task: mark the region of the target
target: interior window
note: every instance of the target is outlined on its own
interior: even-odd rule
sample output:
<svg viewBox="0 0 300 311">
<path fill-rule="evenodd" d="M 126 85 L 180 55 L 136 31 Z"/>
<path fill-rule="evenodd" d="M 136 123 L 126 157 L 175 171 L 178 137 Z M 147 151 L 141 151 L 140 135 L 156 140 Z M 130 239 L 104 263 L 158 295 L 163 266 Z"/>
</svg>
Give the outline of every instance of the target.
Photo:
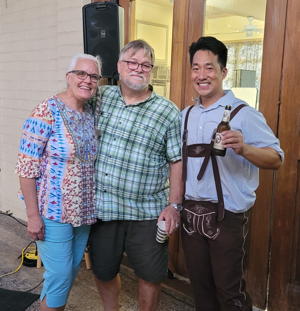
<svg viewBox="0 0 300 311">
<path fill-rule="evenodd" d="M 259 105 L 259 98 L 263 44 L 266 4 L 266 0 L 231 0 L 227 1 L 221 0 L 207 0 L 206 5 L 204 34 L 208 36 L 213 36 L 224 42 L 228 48 L 228 61 L 227 63 L 228 73 L 227 77 L 224 81 L 224 89 L 232 89 L 236 96 L 244 100 L 249 104 L 257 109 Z"/>
<path fill-rule="evenodd" d="M 155 61 L 155 66 L 152 72 L 152 84 L 155 92 L 158 94 L 169 98 L 170 88 L 170 77 L 171 55 L 172 34 L 173 14 L 173 0 L 135 0 L 135 23 L 134 27 L 135 39 L 143 39 L 149 43 L 154 48 L 156 60 Z"/>
</svg>

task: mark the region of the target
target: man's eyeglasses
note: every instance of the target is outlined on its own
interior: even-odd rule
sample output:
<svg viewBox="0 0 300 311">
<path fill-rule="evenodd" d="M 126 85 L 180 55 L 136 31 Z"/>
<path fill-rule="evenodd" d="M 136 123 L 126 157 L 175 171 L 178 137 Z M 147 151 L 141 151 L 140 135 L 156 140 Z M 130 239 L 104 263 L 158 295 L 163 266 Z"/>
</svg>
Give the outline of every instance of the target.
<svg viewBox="0 0 300 311">
<path fill-rule="evenodd" d="M 98 82 L 101 78 L 101 76 L 96 74 L 90 74 L 85 71 L 81 70 L 71 70 L 73 71 L 69 71 L 68 73 L 72 73 L 76 75 L 80 80 L 84 80 L 89 76 L 92 82 Z"/>
<path fill-rule="evenodd" d="M 141 63 L 143 64 L 133 61 L 121 60 L 126 63 L 127 63 L 128 69 L 132 70 L 136 70 L 141 66 L 142 71 L 145 72 L 150 72 L 152 70 L 153 66 L 152 64 L 146 63 Z"/>
</svg>

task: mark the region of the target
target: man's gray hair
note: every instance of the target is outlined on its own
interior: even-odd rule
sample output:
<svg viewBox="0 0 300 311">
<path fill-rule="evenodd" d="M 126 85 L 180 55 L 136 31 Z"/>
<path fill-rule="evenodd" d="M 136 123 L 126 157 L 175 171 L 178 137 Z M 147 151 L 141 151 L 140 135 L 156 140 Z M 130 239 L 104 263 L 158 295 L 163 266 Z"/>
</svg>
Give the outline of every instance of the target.
<svg viewBox="0 0 300 311">
<path fill-rule="evenodd" d="M 154 64 L 155 58 L 154 50 L 153 49 L 146 41 L 139 39 L 130 42 L 123 47 L 120 52 L 119 59 L 119 60 L 123 60 L 123 58 L 124 54 L 130 50 L 134 50 L 133 51 L 132 55 L 134 55 L 138 50 L 143 49 L 145 53 L 146 56 L 147 54 L 150 58 L 153 65 Z"/>
<path fill-rule="evenodd" d="M 101 76 L 101 72 L 102 64 L 100 56 L 97 55 L 96 57 L 92 55 L 88 54 L 80 53 L 75 55 L 74 55 L 71 60 L 69 64 L 67 72 L 74 70 L 78 61 L 78 60 L 83 59 L 90 60 L 95 62 L 98 68 L 99 73 Z"/>
</svg>

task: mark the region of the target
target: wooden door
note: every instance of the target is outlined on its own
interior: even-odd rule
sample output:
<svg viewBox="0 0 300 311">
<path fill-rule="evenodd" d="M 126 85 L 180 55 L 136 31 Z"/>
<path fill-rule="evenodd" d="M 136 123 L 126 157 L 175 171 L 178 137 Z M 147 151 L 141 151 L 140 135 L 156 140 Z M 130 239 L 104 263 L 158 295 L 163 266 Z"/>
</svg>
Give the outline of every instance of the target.
<svg viewBox="0 0 300 311">
<path fill-rule="evenodd" d="M 277 173 L 269 170 L 260 170 L 260 186 L 256 192 L 257 196 L 256 202 L 251 211 L 250 225 L 248 239 L 248 253 L 246 265 L 246 274 L 247 288 L 256 306 L 262 309 L 267 308 L 267 297 L 268 293 L 270 248 L 272 224 L 272 220 L 274 209 L 274 196 L 276 191 L 275 182 Z M 264 39 L 260 98 L 260 104 L 259 108 L 266 118 L 268 123 L 276 135 L 278 135 L 278 122 L 281 100 L 280 101 L 282 72 L 282 66 L 284 50 L 285 30 L 287 0 L 268 0 L 266 11 Z"/>
<path fill-rule="evenodd" d="M 203 26 L 204 14 L 204 8 L 205 0 L 187 0 L 183 1 L 179 0 L 175 0 L 174 3 L 173 15 L 172 56 L 171 64 L 170 99 L 181 109 L 188 105 L 192 104 L 193 91 L 190 81 L 190 66 L 189 62 L 188 49 L 191 43 L 197 40 L 201 35 Z M 174 272 L 183 276 L 187 277 L 184 256 L 181 244 L 180 236 L 179 232 L 175 232 L 171 237 L 169 243 L 169 268 Z"/>
<path fill-rule="evenodd" d="M 274 202 L 273 224 L 271 234 L 270 281 L 269 311 L 293 311 L 300 310 L 300 101 L 299 96 L 300 74 L 300 1 L 296 0 L 281 1 L 286 3 L 286 20 L 284 50 L 282 66 L 282 74 L 280 100 L 280 108 L 278 132 L 282 146 L 286 154 L 284 166 L 279 172 L 277 176 L 276 188 Z"/>
</svg>

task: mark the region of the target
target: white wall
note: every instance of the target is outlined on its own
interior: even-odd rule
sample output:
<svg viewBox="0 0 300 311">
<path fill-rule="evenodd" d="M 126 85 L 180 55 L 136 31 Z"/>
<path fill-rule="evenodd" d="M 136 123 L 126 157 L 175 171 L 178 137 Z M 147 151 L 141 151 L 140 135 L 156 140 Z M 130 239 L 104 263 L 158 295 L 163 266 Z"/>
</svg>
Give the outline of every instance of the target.
<svg viewBox="0 0 300 311">
<path fill-rule="evenodd" d="M 65 84 L 64 80 L 65 70 L 72 55 L 83 51 L 82 12 L 82 6 L 91 2 L 86 0 L 0 0 L 0 171 L 0 210 L 4 211 L 9 210 L 13 212 L 15 216 L 25 219 L 24 203 L 17 198 L 18 184 L 18 179 L 14 172 L 22 123 L 36 105 L 45 98 L 54 94 L 63 89 Z"/>
</svg>

